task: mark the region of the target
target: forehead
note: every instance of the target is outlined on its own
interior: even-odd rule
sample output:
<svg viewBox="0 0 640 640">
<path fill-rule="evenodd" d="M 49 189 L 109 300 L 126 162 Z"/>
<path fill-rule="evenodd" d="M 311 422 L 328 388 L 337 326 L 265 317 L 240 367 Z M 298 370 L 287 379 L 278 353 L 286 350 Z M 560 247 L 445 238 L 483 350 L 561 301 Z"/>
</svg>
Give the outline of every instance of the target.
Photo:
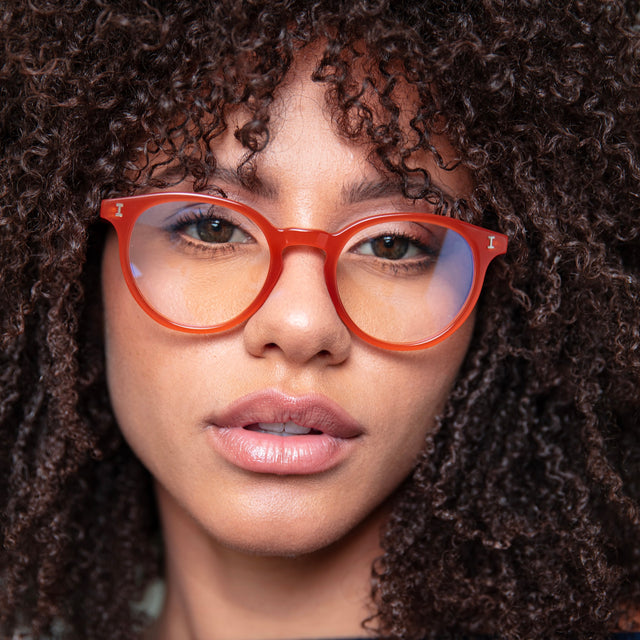
<svg viewBox="0 0 640 640">
<path fill-rule="evenodd" d="M 296 70 L 290 81 L 279 89 L 269 118 L 269 140 L 265 148 L 248 162 L 241 172 L 246 180 L 255 182 L 267 195 L 276 196 L 279 188 L 293 181 L 342 182 L 344 187 L 344 201 L 349 201 L 364 197 L 374 197 L 381 186 L 386 194 L 392 185 L 402 186 L 402 182 L 397 175 L 386 171 L 372 144 L 364 137 L 350 138 L 341 129 L 324 85 L 315 82 L 303 71 Z M 449 170 L 445 167 L 454 165 L 458 156 L 445 136 L 431 135 L 430 141 L 431 149 L 414 148 L 401 160 L 408 170 L 426 170 L 434 182 L 451 199 L 468 193 L 471 186 L 470 174 L 462 169 Z M 231 115 L 229 131 L 217 141 L 215 147 L 221 166 L 236 167 L 246 156 L 246 151 L 233 133 L 245 126 L 251 116 L 239 108 Z M 407 98 L 399 117 L 408 120 L 413 106 Z M 408 121 L 403 131 L 407 138 L 402 144 L 407 147 L 413 146 Z M 413 184 L 418 184 L 424 177 L 417 171 L 412 178 Z"/>
<path fill-rule="evenodd" d="M 349 70 L 350 81 L 342 85 L 318 73 L 322 66 L 321 45 L 299 50 L 291 66 L 266 103 L 250 98 L 241 104 L 224 107 L 222 132 L 208 137 L 204 157 L 201 145 L 188 159 L 164 150 L 150 163 L 163 165 L 160 175 L 181 176 L 181 181 L 206 176 L 196 186 L 208 188 L 212 179 L 238 183 L 266 197 L 273 197 L 294 183 L 341 183 L 344 201 L 353 200 L 367 192 L 371 196 L 383 184 L 386 193 L 393 182 L 397 189 L 424 194 L 425 188 L 449 199 L 455 199 L 468 193 L 472 183 L 469 173 L 459 168 L 450 170 L 459 164 L 455 150 L 444 135 L 434 134 L 420 114 L 423 108 L 416 89 L 399 72 L 392 82 L 383 78 L 371 59 L 364 57 L 357 59 Z M 194 127 L 206 130 L 208 117 L 205 113 Z M 166 172 L 167 164 L 176 170 Z"/>
</svg>

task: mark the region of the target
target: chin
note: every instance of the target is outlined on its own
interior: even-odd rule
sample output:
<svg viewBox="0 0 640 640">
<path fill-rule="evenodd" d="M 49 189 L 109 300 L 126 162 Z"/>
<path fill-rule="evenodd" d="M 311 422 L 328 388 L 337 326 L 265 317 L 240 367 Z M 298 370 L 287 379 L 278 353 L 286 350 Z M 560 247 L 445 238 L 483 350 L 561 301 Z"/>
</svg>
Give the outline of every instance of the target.
<svg viewBox="0 0 640 640">
<path fill-rule="evenodd" d="M 388 503 L 383 496 L 382 504 L 373 502 L 370 496 L 357 494 L 352 497 L 340 491 L 322 491 L 322 485 L 307 478 L 264 477 L 256 484 L 246 486 L 236 482 L 234 492 L 219 491 L 206 493 L 202 490 L 191 491 L 181 499 L 161 486 L 157 486 L 157 495 L 166 531 L 173 540 L 199 539 L 204 547 L 224 549 L 255 556 L 274 557 L 295 557 L 316 553 L 329 548 L 336 550 L 343 545 L 362 544 L 365 530 L 371 538 L 366 545 L 378 547 L 380 530 L 388 516 Z"/>
<path fill-rule="evenodd" d="M 226 518 L 222 528 L 219 523 L 212 523 L 208 535 L 222 546 L 239 553 L 265 557 L 293 558 L 314 554 L 321 556 L 325 551 L 335 554 L 350 547 L 377 549 L 376 555 L 381 552 L 379 544 L 381 532 L 388 518 L 392 500 L 388 500 L 366 512 L 357 509 L 340 514 L 331 509 L 316 509 L 307 513 L 302 509 L 291 508 L 286 511 L 264 511 L 254 510 L 250 513 L 239 514 L 237 519 Z"/>
<path fill-rule="evenodd" d="M 235 540 L 225 545 L 231 550 L 243 554 L 262 557 L 285 558 L 291 559 L 312 554 L 326 548 L 332 544 L 336 540 L 326 541 L 311 540 L 297 541 L 293 543 L 284 543 L 281 541 L 261 541 L 258 543 L 255 541 L 241 541 Z"/>
<path fill-rule="evenodd" d="M 227 520 L 225 528 L 213 527 L 209 532 L 210 537 L 223 546 L 237 552 L 266 557 L 296 557 L 318 552 L 333 545 L 349 536 L 352 526 L 343 522 L 323 522 L 321 518 L 309 518 L 304 516 L 260 518 L 254 515 L 250 522 L 244 521 L 232 529 L 228 529 L 229 521 Z"/>
</svg>

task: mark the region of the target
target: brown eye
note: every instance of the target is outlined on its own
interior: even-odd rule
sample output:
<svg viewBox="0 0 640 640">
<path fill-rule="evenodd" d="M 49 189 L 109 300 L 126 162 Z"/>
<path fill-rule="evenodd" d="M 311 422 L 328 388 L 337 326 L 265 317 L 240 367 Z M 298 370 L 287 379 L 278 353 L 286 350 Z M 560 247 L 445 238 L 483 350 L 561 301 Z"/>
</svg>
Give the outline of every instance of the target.
<svg viewBox="0 0 640 640">
<path fill-rule="evenodd" d="M 229 242 L 233 236 L 236 226 L 225 220 L 221 219 L 216 219 L 206 218 L 199 221 L 193 225 L 193 230 L 191 235 L 204 242 L 211 243 L 222 243 Z"/>
<path fill-rule="evenodd" d="M 408 238 L 400 236 L 386 235 L 375 238 L 370 241 L 371 249 L 371 253 L 377 257 L 390 260 L 397 260 L 406 256 L 410 245 L 410 242 Z"/>
</svg>

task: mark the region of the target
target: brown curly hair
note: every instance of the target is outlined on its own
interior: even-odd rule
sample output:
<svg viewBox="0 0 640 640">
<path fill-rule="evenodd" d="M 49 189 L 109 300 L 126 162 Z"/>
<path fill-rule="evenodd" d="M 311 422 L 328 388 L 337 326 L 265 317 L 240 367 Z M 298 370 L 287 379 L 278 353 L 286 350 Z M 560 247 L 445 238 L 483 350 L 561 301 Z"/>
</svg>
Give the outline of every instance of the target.
<svg viewBox="0 0 640 640">
<path fill-rule="evenodd" d="M 161 156 L 204 185 L 216 164 L 210 143 L 226 128 L 229 111 L 242 104 L 252 116 L 235 134 L 252 157 L 269 143 L 269 107 L 297 52 L 312 42 L 322 47 L 313 79 L 323 85 L 340 134 L 370 145 L 372 161 L 403 182 L 407 196 L 433 201 L 442 211 L 509 234 L 509 252 L 491 267 L 481 300 L 472 344 L 451 397 L 413 473 L 398 492 L 383 542 L 384 554 L 372 568 L 372 597 L 379 613 L 365 624 L 388 638 L 445 638 L 488 633 L 504 638 L 600 638 L 624 624 L 624 612 L 640 604 L 640 304 L 640 226 L 637 215 L 640 186 L 640 42 L 633 26 L 637 3 L 594 0 L 430 0 L 393 2 L 389 0 L 31 0 L 9 0 L 0 7 L 0 132 L 3 159 L 0 168 L 0 455 L 1 553 L 0 634 L 4 639 L 23 626 L 33 635 L 116 640 L 135 637 L 145 620 L 131 605 L 163 568 L 150 478 L 122 439 L 110 409 L 104 369 L 99 271 L 103 229 L 96 217 L 101 198 L 157 184 Z M 409 157 L 424 148 L 443 166 L 432 139 L 445 134 L 475 179 L 471 198 L 449 205 L 424 171 L 410 170 Z M 402 126 L 396 88 L 405 82 L 416 90 L 409 135 Z"/>
</svg>

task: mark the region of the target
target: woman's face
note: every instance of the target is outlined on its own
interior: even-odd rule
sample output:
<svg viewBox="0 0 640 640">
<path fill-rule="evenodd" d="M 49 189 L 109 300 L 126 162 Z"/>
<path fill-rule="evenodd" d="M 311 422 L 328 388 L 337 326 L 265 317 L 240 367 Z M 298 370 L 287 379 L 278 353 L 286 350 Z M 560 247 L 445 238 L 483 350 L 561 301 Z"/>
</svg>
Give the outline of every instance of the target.
<svg viewBox="0 0 640 640">
<path fill-rule="evenodd" d="M 226 333 L 213 335 L 184 334 L 161 326 L 143 312 L 127 290 L 119 265 L 115 233 L 107 240 L 102 271 L 105 314 L 108 381 L 114 411 L 125 438 L 156 480 L 162 503 L 196 523 L 214 540 L 232 548 L 266 554 L 295 554 L 314 551 L 340 539 L 358 524 L 370 520 L 409 472 L 449 393 L 470 341 L 473 317 L 447 340 L 423 351 L 399 352 L 378 349 L 353 336 L 337 316 L 323 278 L 323 254 L 311 248 L 294 248 L 285 253 L 283 273 L 264 305 L 246 323 Z M 256 162 L 256 178 L 248 188 L 233 177 L 246 152 L 235 139 L 233 122 L 215 148 L 220 166 L 226 168 L 211 186 L 259 211 L 276 226 L 336 230 L 368 214 L 426 208 L 408 201 L 392 188 L 382 188 L 386 181 L 366 159 L 367 149 L 337 136 L 324 107 L 324 90 L 299 73 L 281 91 L 272 119 L 271 140 Z M 421 163 L 441 186 L 454 195 L 463 195 L 469 190 L 469 176 L 461 171 L 437 172 L 428 159 Z M 288 421 L 307 427 L 320 427 L 325 433 L 290 436 L 265 433 L 258 428 Z M 191 184 L 185 183 L 172 190 L 190 190 Z M 452 151 L 443 144 L 440 150 L 445 156 Z"/>
</svg>

